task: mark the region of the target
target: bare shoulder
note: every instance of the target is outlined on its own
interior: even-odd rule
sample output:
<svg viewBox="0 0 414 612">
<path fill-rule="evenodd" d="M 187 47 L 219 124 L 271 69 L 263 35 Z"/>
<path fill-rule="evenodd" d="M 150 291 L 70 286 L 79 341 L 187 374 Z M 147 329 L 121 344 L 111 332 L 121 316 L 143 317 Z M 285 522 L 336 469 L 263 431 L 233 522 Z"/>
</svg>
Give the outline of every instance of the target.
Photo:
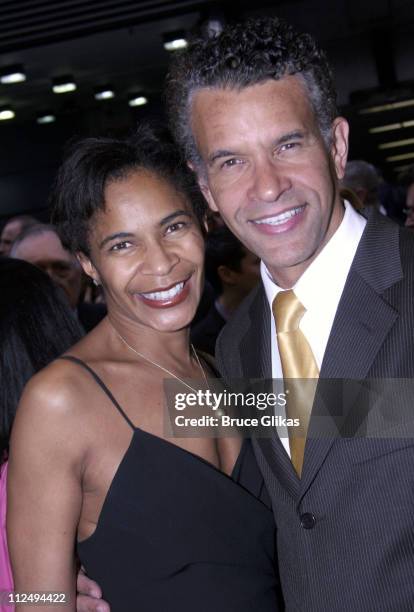
<svg viewBox="0 0 414 612">
<path fill-rule="evenodd" d="M 12 432 L 12 448 L 34 444 L 45 450 L 53 447 L 54 452 L 59 449 L 73 458 L 79 458 L 85 454 L 88 446 L 88 432 L 92 428 L 88 426 L 88 403 L 86 398 L 90 398 L 90 390 L 86 377 L 79 373 L 80 368 L 65 360 L 57 360 L 32 377 L 27 384 L 23 392 L 17 411 Z"/>
<path fill-rule="evenodd" d="M 19 406 L 19 410 L 24 409 L 28 406 L 39 415 L 40 412 L 46 416 L 48 412 L 57 413 L 61 416 L 72 412 L 82 391 L 83 384 L 82 377 L 79 376 L 78 369 L 68 361 L 64 360 L 56 360 L 32 377 L 25 387 Z"/>
</svg>

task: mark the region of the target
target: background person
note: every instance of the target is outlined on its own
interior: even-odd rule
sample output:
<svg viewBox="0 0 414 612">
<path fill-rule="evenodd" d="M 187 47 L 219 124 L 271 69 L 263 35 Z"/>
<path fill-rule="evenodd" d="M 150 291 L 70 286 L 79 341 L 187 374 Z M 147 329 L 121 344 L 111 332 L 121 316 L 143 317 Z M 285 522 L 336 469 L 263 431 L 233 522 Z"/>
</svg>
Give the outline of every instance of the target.
<svg viewBox="0 0 414 612">
<path fill-rule="evenodd" d="M 6 534 L 6 501 L 7 463 L 10 434 L 18 403 L 24 387 L 33 375 L 60 355 L 81 338 L 82 330 L 62 294 L 44 273 L 32 265 L 16 259 L 0 258 L 0 498 L 0 591 L 13 591 L 13 583 L 9 561 Z M 5 611 L 13 608 L 4 606 Z M 4 609 L 0 602 L 0 610 Z"/>
<path fill-rule="evenodd" d="M 1 232 L 0 241 L 0 255 L 4 256 L 8 256 L 15 240 L 22 231 L 29 227 L 38 223 L 38 222 L 34 217 L 27 215 L 14 216 L 6 222 Z"/>
<path fill-rule="evenodd" d="M 85 331 L 89 331 L 103 319 L 106 313 L 106 307 L 102 304 L 93 304 L 85 302 L 81 299 L 82 291 L 82 269 L 75 256 L 63 247 L 61 240 L 56 230 L 52 225 L 44 224 L 35 224 L 26 229 L 16 238 L 9 256 L 25 260 L 46 272 L 56 285 L 62 288 L 66 295 L 71 308 L 75 311 Z"/>
<path fill-rule="evenodd" d="M 376 169 L 373 165 L 363 160 L 353 160 L 347 162 L 344 177 L 340 180 L 341 187 L 351 190 L 357 197 L 363 207 L 371 206 L 375 206 L 382 214 L 386 215 L 387 213 L 380 200 L 380 178 Z"/>
<path fill-rule="evenodd" d="M 206 258 L 205 269 L 207 278 L 215 291 L 217 296 L 205 318 L 192 328 L 191 337 L 193 344 L 202 351 L 214 355 L 217 336 L 223 327 L 243 300 L 259 281 L 260 277 L 260 260 L 252 253 L 245 248 L 226 226 L 221 226 L 209 232 L 206 239 Z"/>
<path fill-rule="evenodd" d="M 404 187 L 406 191 L 405 196 L 405 207 L 404 211 L 406 216 L 405 221 L 405 225 L 407 228 L 414 229 L 414 166 L 410 166 L 399 178 L 399 183 Z"/>
</svg>

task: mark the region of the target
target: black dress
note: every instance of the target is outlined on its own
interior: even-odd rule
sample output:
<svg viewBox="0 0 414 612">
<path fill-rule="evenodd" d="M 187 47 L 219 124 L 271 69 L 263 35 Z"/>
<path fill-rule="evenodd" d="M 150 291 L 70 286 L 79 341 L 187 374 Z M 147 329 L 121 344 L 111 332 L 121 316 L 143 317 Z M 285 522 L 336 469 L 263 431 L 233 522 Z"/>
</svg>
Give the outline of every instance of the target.
<svg viewBox="0 0 414 612">
<path fill-rule="evenodd" d="M 135 427 L 105 385 L 85 363 L 71 358 L 89 371 L 133 430 L 133 437 L 110 486 L 100 514 L 95 532 L 77 545 L 79 557 L 88 575 L 101 586 L 104 599 L 109 602 L 112 612 L 272 612 L 277 611 L 276 578 L 274 569 L 275 549 L 275 526 L 271 511 L 251 493 L 203 459 L 165 440 Z M 239 472 L 243 454 L 250 453 L 250 447 L 245 444 L 234 470 Z"/>
</svg>

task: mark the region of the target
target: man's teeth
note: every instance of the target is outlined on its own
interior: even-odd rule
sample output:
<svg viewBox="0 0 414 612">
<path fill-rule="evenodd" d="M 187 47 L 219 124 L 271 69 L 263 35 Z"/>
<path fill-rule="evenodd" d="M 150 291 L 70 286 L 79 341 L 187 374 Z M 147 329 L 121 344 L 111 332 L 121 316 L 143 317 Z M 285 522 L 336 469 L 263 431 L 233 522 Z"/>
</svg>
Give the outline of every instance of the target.
<svg viewBox="0 0 414 612">
<path fill-rule="evenodd" d="M 287 211 L 273 217 L 269 217 L 265 219 L 257 220 L 254 222 L 257 224 L 261 224 L 278 225 L 283 223 L 298 214 L 302 211 L 304 207 L 302 206 Z"/>
<path fill-rule="evenodd" d="M 184 286 L 184 282 L 181 282 L 176 285 L 168 290 L 155 292 L 151 293 L 143 293 L 142 295 L 147 299 L 161 301 L 171 299 L 173 298 L 182 291 Z"/>
</svg>

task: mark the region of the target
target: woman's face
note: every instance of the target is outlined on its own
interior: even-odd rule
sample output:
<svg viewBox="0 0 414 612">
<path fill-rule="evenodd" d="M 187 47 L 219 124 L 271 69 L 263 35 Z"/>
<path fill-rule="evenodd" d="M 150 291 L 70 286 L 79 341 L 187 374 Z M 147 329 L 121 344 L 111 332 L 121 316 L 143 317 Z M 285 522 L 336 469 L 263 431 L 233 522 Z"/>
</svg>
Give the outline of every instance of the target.
<svg viewBox="0 0 414 612">
<path fill-rule="evenodd" d="M 113 320 L 134 323 L 160 331 L 174 331 L 189 325 L 195 314 L 201 295 L 203 282 L 204 242 L 199 225 L 185 196 L 177 191 L 169 182 L 160 176 L 145 170 L 132 171 L 125 179 L 110 182 L 105 189 L 105 210 L 97 213 L 92 220 L 89 238 L 90 248 L 90 260 L 81 255 L 81 262 L 87 274 L 103 285 L 109 314 Z"/>
</svg>

